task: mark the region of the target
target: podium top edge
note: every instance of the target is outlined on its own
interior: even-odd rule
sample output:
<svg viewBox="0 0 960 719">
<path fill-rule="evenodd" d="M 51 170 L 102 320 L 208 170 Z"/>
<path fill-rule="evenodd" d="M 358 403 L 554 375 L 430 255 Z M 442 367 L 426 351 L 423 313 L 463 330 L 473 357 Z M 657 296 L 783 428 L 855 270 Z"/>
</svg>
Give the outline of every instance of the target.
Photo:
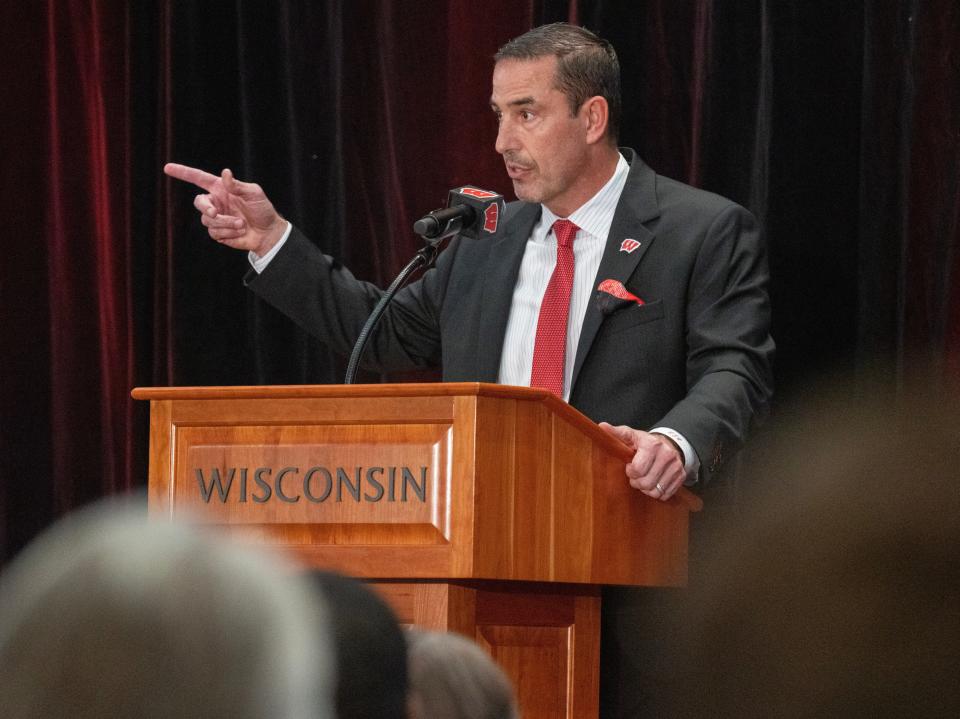
<svg viewBox="0 0 960 719">
<path fill-rule="evenodd" d="M 432 383 L 415 383 L 332 385 L 282 385 L 138 387 L 131 390 L 131 396 L 138 400 L 237 399 L 284 398 L 386 397 L 439 396 L 488 396 L 562 402 L 547 391 L 528 387 L 473 382 L 451 383 L 436 382 Z"/>
</svg>

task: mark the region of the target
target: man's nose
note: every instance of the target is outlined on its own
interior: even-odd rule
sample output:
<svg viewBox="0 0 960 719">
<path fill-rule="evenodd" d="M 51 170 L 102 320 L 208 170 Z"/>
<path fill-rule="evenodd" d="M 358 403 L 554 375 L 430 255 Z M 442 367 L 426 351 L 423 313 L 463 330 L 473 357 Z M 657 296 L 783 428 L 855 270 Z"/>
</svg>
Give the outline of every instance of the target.
<svg viewBox="0 0 960 719">
<path fill-rule="evenodd" d="M 503 154 L 508 151 L 517 149 L 515 134 L 512 129 L 511 124 L 507 118 L 503 118 L 499 124 L 497 137 L 495 145 L 495 149 L 499 154 Z"/>
</svg>

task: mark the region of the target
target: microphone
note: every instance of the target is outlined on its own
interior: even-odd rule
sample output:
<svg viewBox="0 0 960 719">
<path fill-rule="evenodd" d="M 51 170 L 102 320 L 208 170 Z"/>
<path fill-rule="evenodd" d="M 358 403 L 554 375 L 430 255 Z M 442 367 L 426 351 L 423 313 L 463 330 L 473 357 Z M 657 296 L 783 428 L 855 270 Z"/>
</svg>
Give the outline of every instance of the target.
<svg viewBox="0 0 960 719">
<path fill-rule="evenodd" d="M 457 234 L 474 239 L 490 236 L 496 233 L 505 205 L 504 197 L 497 193 L 470 186 L 449 190 L 446 208 L 430 212 L 413 224 L 414 232 L 427 240 L 436 241 Z"/>
</svg>

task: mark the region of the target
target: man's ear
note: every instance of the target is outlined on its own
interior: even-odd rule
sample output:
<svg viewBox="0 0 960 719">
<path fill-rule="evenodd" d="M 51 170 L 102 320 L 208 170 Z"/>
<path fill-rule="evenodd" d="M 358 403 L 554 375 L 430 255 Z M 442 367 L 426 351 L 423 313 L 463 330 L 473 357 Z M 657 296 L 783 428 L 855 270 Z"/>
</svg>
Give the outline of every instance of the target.
<svg viewBox="0 0 960 719">
<path fill-rule="evenodd" d="M 586 129 L 586 140 L 588 144 L 594 144 L 601 141 L 606 137 L 609 118 L 609 107 L 606 99 L 601 96 L 594 96 L 586 100 L 581 106 L 580 113 L 584 120 Z"/>
</svg>

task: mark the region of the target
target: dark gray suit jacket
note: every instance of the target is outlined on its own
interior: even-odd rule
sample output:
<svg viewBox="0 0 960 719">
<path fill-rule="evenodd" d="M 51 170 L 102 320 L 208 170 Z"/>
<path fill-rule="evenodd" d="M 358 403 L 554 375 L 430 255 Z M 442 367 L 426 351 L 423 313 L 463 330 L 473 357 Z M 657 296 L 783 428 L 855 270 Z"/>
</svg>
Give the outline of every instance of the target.
<svg viewBox="0 0 960 719">
<path fill-rule="evenodd" d="M 575 362 L 570 404 L 592 419 L 644 429 L 665 425 L 685 435 L 702 460 L 701 479 L 706 481 L 744 439 L 754 418 L 765 411 L 771 394 L 773 342 L 769 334 L 768 272 L 761 232 L 753 216 L 734 202 L 655 174 L 630 149 L 622 149 L 631 169 L 615 215 L 594 286 L 604 279 L 617 279 L 647 304 L 594 302 L 587 310 Z M 540 204 L 510 203 L 497 236 L 484 241 L 455 238 L 424 277 L 400 291 L 367 345 L 364 365 L 384 372 L 441 366 L 444 381 L 496 382 L 512 294 L 528 237 L 540 214 Z M 262 274 L 248 273 L 247 284 L 252 290 L 342 354 L 348 354 L 382 290 L 357 278 L 296 230 Z M 622 240 L 630 238 L 641 243 L 632 253 L 620 251 Z"/>
</svg>

